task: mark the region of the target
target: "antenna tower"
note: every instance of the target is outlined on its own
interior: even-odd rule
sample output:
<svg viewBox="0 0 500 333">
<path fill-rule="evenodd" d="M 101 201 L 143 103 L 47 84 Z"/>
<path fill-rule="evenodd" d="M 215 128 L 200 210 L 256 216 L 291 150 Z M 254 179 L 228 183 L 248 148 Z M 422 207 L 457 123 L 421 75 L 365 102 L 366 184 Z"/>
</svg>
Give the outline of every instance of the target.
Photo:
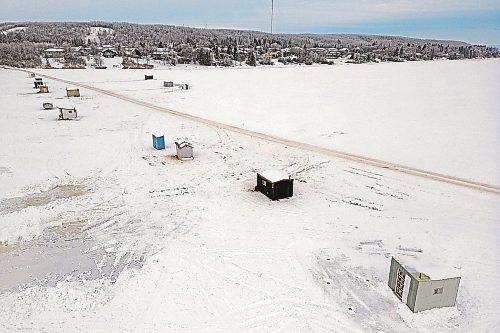
<svg viewBox="0 0 500 333">
<path fill-rule="evenodd" d="M 273 25 L 274 9 L 274 0 L 271 0 L 271 34 L 273 34 Z"/>
</svg>

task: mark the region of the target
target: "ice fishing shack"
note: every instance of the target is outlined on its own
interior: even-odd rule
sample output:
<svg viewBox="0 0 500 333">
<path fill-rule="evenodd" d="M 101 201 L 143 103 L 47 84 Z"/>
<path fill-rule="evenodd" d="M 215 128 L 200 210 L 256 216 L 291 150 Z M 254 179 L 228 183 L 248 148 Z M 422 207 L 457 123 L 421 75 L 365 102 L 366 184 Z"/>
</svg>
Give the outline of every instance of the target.
<svg viewBox="0 0 500 333">
<path fill-rule="evenodd" d="M 80 97 L 80 93 L 78 88 L 72 88 L 70 89 L 66 88 L 67 96 L 68 97 Z"/>
<path fill-rule="evenodd" d="M 440 279 L 431 279 L 431 277 L 413 268 L 406 263 L 404 265 L 393 257 L 391 259 L 390 271 L 388 284 L 396 296 L 411 309 L 414 313 L 435 308 L 448 307 L 455 306 L 460 281 L 460 277 L 456 277 Z"/>
<path fill-rule="evenodd" d="M 164 136 L 161 136 L 153 134 L 152 133 L 153 147 L 158 150 L 162 150 L 165 149 L 165 143 Z"/>
<path fill-rule="evenodd" d="M 44 85 L 43 80 L 42 78 L 35 78 L 34 81 L 34 89 L 39 89 L 40 86 Z"/>
<path fill-rule="evenodd" d="M 182 143 L 175 142 L 177 154 L 177 158 L 181 160 L 190 159 L 194 159 L 193 148 L 193 146 L 189 143 L 185 141 L 181 142 Z"/>
<path fill-rule="evenodd" d="M 290 175 L 284 172 L 273 170 L 269 170 L 257 174 L 257 184 L 255 190 L 260 192 L 266 195 L 272 200 L 277 200 L 287 198 L 293 196 L 293 180 Z"/>
<path fill-rule="evenodd" d="M 39 93 L 49 93 L 49 90 L 48 86 L 44 85 L 39 85 Z"/>
<path fill-rule="evenodd" d="M 76 108 L 71 109 L 67 108 L 64 108 L 60 107 L 59 110 L 59 120 L 70 120 L 75 119 L 78 117 Z"/>
</svg>

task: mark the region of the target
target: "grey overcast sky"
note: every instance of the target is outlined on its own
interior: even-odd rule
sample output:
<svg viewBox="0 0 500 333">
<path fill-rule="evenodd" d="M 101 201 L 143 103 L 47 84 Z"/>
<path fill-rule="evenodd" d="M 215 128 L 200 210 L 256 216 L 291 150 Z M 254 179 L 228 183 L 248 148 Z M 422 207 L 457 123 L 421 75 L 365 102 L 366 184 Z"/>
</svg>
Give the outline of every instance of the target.
<svg viewBox="0 0 500 333">
<path fill-rule="evenodd" d="M 274 0 L 275 12 L 274 31 L 285 33 L 354 33 L 400 35 L 404 36 L 462 40 L 471 43 L 494 45 L 500 45 L 500 0 L 308 0 Z M 26 21 L 92 21 L 97 20 L 117 22 L 154 23 L 200 27 L 245 29 L 269 31 L 271 0 L 255 0 L 251 1 L 233 0 L 105 0 L 96 1 L 88 0 L 0 0 L 0 18 L 1 22 Z"/>
</svg>

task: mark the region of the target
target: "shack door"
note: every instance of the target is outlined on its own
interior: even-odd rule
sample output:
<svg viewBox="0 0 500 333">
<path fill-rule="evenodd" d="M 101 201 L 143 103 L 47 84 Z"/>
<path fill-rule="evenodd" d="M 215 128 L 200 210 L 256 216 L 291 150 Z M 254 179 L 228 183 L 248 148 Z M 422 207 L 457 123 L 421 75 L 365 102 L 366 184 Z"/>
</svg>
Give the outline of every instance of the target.
<svg viewBox="0 0 500 333">
<path fill-rule="evenodd" d="M 406 305 L 408 297 L 411 281 L 411 279 L 409 275 L 405 275 L 404 286 L 402 296 L 402 300 Z"/>
<path fill-rule="evenodd" d="M 397 274 L 395 287 L 394 291 L 397 296 L 402 300 L 403 296 L 403 291 L 405 283 L 405 276 L 406 276 L 405 272 L 399 269 L 398 268 Z"/>
</svg>

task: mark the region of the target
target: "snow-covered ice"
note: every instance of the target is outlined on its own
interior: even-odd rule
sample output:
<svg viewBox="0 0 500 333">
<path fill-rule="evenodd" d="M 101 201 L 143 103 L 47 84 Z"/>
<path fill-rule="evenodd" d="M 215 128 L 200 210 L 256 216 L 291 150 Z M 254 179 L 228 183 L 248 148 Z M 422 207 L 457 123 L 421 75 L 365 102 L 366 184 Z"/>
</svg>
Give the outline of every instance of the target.
<svg viewBox="0 0 500 333">
<path fill-rule="evenodd" d="M 35 94 L 25 72 L 0 69 L 0 317 L 0 331 L 54 332 L 275 331 L 397 332 L 401 331 L 446 332 L 494 331 L 500 324 L 499 293 L 496 287 L 500 266 L 498 253 L 500 208 L 498 194 L 448 184 L 289 147 L 191 121 L 82 88 L 80 98 L 64 98 L 67 84 L 49 79 L 50 94 Z M 87 84 L 183 112 L 274 135 L 491 184 L 498 185 L 499 102 L 497 97 L 500 62 L 492 60 L 368 65 L 246 69 L 74 70 L 39 70 L 35 72 Z M 415 315 L 393 295 L 387 284 L 391 255 L 407 257 L 436 273 L 462 277 L 456 307 L 430 310 Z M 272 168 L 295 177 L 294 198 L 274 202 L 254 192 L 256 172 Z M 177 161 L 174 142 L 187 139 L 196 147 L 196 160 Z M 57 110 L 42 110 L 44 101 L 78 110 L 78 120 L 57 121 Z M 153 150 L 151 133 L 165 133 L 167 150 Z M 163 80 L 190 84 L 190 91 L 162 88 Z M 154 73 L 155 80 L 143 81 L 144 74 Z"/>
</svg>

